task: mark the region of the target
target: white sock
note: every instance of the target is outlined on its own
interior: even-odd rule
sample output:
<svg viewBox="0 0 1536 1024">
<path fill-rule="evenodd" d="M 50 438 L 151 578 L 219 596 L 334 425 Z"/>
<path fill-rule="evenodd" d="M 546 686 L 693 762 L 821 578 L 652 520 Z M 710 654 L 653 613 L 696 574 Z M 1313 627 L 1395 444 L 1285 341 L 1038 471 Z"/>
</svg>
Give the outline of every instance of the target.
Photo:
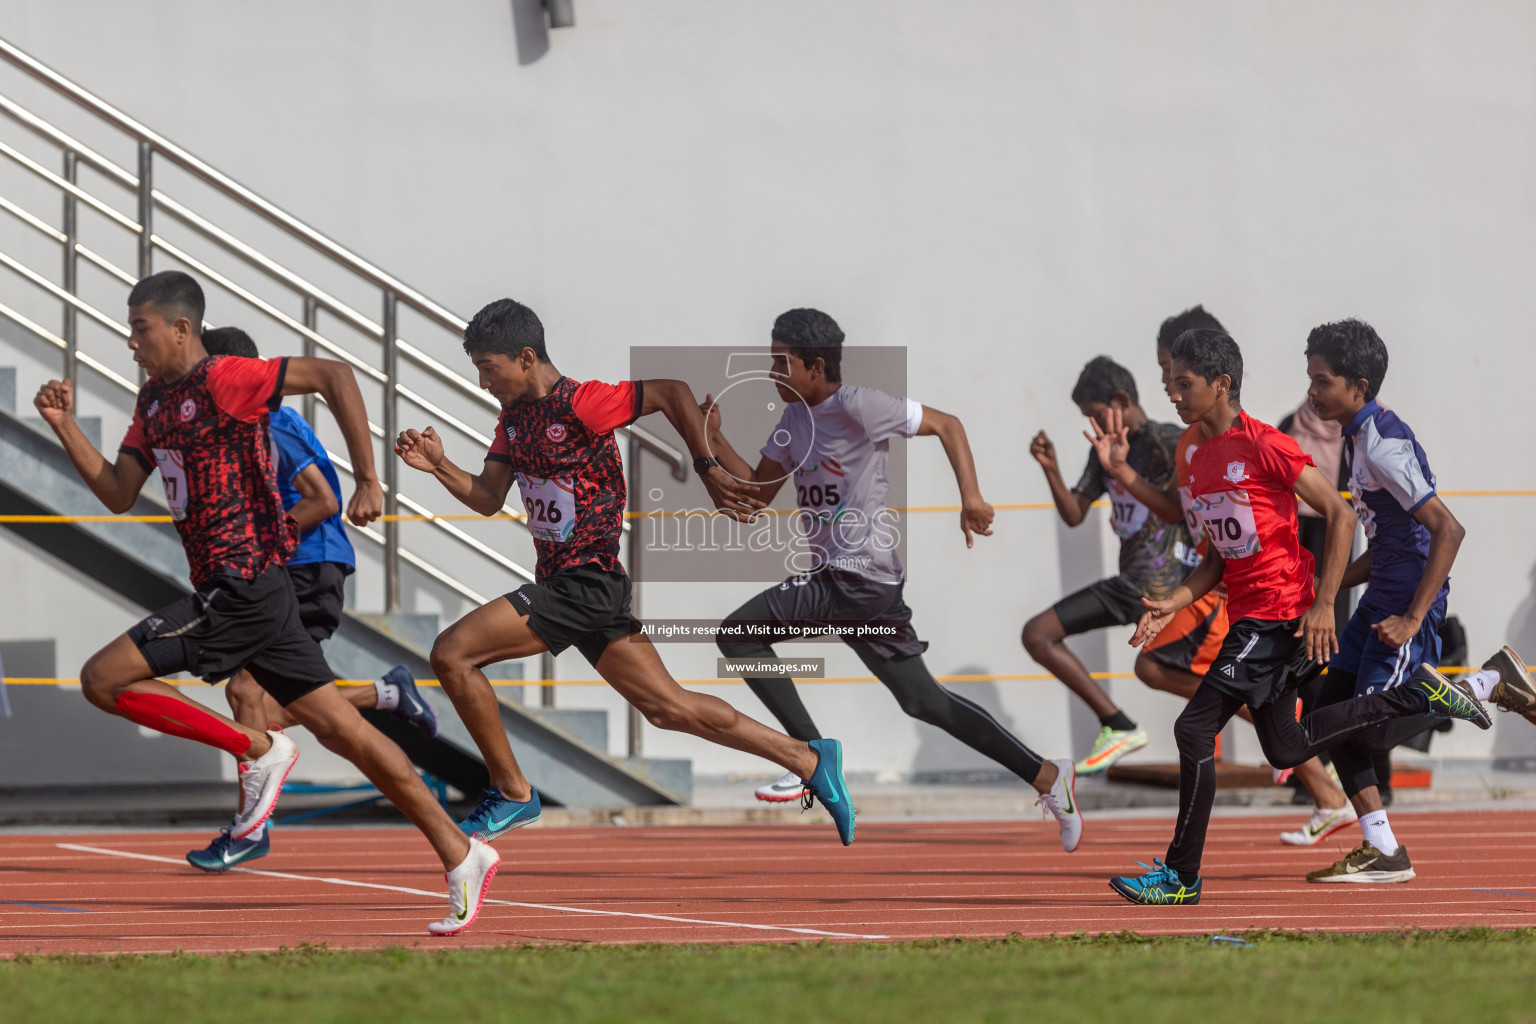
<svg viewBox="0 0 1536 1024">
<path fill-rule="evenodd" d="M 373 684 L 376 689 L 376 701 L 375 708 L 383 710 L 395 710 L 399 705 L 400 694 L 398 685 L 385 682 L 381 680 L 375 680 Z"/>
<path fill-rule="evenodd" d="M 1387 856 L 1392 856 L 1398 851 L 1399 847 L 1389 823 L 1386 810 L 1376 810 L 1360 816 L 1359 823 L 1365 839 L 1377 850 Z"/>
<path fill-rule="evenodd" d="M 254 842 L 259 842 L 263 836 L 266 830 L 266 823 L 264 823 L 253 832 L 247 836 L 247 840 Z"/>
<path fill-rule="evenodd" d="M 1483 701 L 1490 699 L 1492 691 L 1500 679 L 1498 671 L 1490 669 L 1483 669 L 1464 678 L 1461 682 L 1470 687 L 1478 700 Z"/>
</svg>

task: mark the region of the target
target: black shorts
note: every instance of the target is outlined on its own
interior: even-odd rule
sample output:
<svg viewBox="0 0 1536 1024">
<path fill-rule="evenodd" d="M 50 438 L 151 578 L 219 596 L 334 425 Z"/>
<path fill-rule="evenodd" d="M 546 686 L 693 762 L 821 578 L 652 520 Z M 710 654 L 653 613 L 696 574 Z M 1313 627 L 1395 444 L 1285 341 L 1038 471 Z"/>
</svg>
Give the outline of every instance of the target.
<svg viewBox="0 0 1536 1024">
<path fill-rule="evenodd" d="M 770 632 L 743 638 L 773 643 L 802 639 L 819 629 L 867 625 L 878 627 L 878 634 L 864 639 L 851 639 L 845 632 L 841 637 L 852 648 L 869 650 L 883 660 L 919 655 L 929 646 L 918 638 L 911 623 L 911 611 L 903 599 L 904 584 L 874 581 L 846 571 L 825 569 L 811 574 L 792 577 L 777 586 L 757 595 L 730 615 L 724 624 L 767 626 Z"/>
<path fill-rule="evenodd" d="M 1124 577 L 1118 576 L 1097 581 L 1080 590 L 1061 599 L 1053 607 L 1066 635 L 1070 636 L 1110 627 L 1136 623 L 1146 609 L 1141 600 L 1143 591 Z"/>
<path fill-rule="evenodd" d="M 606 572 L 591 566 L 580 566 L 523 586 L 505 596 L 517 612 L 529 615 L 529 626 L 553 654 L 557 655 L 574 645 L 593 667 L 611 642 L 642 631 L 641 625 L 631 614 L 631 582 L 626 574 Z"/>
<path fill-rule="evenodd" d="M 1220 651 L 1203 679 L 1219 690 L 1255 708 L 1263 707 L 1319 675 L 1324 667 L 1307 658 L 1303 638 L 1294 636 L 1302 620 L 1269 621 L 1246 617 L 1232 624 Z"/>
<path fill-rule="evenodd" d="M 301 625 L 298 602 L 287 569 L 275 565 L 250 582 L 234 576 L 216 575 L 195 593 L 161 609 L 132 627 L 126 634 L 143 655 L 155 677 L 188 671 L 208 682 L 219 682 L 243 668 L 283 707 L 336 679 L 317 643 Z"/>
<path fill-rule="evenodd" d="M 344 590 L 346 577 L 353 571 L 351 566 L 334 562 L 318 562 L 287 566 L 287 570 L 292 582 L 299 610 L 300 621 L 306 632 L 318 643 L 331 637 L 339 627 L 343 619 L 345 596 Z"/>
</svg>

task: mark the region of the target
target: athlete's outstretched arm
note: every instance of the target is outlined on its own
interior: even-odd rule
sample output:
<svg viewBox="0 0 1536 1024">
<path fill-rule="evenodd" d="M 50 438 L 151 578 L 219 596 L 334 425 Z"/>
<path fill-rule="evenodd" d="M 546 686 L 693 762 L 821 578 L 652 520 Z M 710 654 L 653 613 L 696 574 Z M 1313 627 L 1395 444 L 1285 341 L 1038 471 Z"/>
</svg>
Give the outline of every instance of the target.
<svg viewBox="0 0 1536 1024">
<path fill-rule="evenodd" d="M 1054 445 L 1042 429 L 1031 442 L 1030 454 L 1042 467 L 1056 508 L 1063 521 L 1071 528 L 1082 523 L 1092 503 L 1085 495 L 1068 487 L 1061 475 Z"/>
<path fill-rule="evenodd" d="M 131 509 L 149 476 L 137 457 L 120 451 L 115 462 L 109 462 L 85 436 L 72 414 L 73 395 L 71 381 L 50 380 L 40 388 L 33 403 L 43 418 L 55 432 L 74 466 L 95 495 L 113 514 L 121 514 Z"/>
<path fill-rule="evenodd" d="M 455 498 L 475 512 L 485 516 L 496 515 L 504 506 L 514 475 L 510 463 L 488 458 L 481 473 L 476 476 L 459 467 L 446 457 L 442 443 L 434 428 L 429 426 L 423 432 L 409 429 L 400 433 L 394 451 L 411 468 L 433 474 Z"/>
<path fill-rule="evenodd" d="M 692 458 L 711 456 L 707 436 L 704 415 L 696 398 L 686 383 L 671 379 L 650 379 L 642 382 L 641 416 L 661 411 L 681 437 Z M 718 511 L 734 519 L 751 521 L 757 511 L 765 507 L 765 503 L 758 495 L 758 486 L 740 480 L 721 466 L 713 466 L 700 476 Z"/>
<path fill-rule="evenodd" d="M 1446 580 L 1466 531 L 1437 495 L 1429 498 L 1413 513 L 1415 518 L 1429 530 L 1431 538 L 1425 569 L 1408 610 L 1404 615 L 1392 616 L 1371 625 L 1381 642 L 1395 649 L 1400 648 L 1416 635 Z"/>
<path fill-rule="evenodd" d="M 982 497 L 977 479 L 973 457 L 963 425 L 957 417 L 923 405 L 917 436 L 939 436 L 958 483 L 961 499 L 960 527 L 965 536 L 968 549 L 974 545 L 973 533 L 991 537 L 995 510 Z"/>
<path fill-rule="evenodd" d="M 1313 466 L 1304 466 L 1296 482 L 1293 491 L 1305 502 L 1325 517 L 1327 523 L 1323 561 L 1313 604 L 1304 615 L 1297 636 L 1303 637 L 1307 656 L 1318 663 L 1326 663 L 1338 649 L 1335 619 L 1335 600 L 1347 565 L 1354 536 L 1356 517 L 1349 505 L 1343 501 L 1335 485 L 1331 483 Z"/>
<path fill-rule="evenodd" d="M 760 456 L 756 470 L 737 452 L 723 433 L 722 411 L 710 393 L 699 406 L 705 422 L 710 455 L 717 459 L 727 472 L 739 479 L 751 482 L 757 486 L 757 497 L 769 506 L 790 474 L 789 468 L 766 456 Z"/>
<path fill-rule="evenodd" d="M 1103 469 L 1164 522 L 1175 525 L 1183 521 L 1183 512 L 1176 488 L 1165 490 L 1155 487 L 1128 464 L 1129 431 L 1118 408 L 1112 406 L 1106 411 L 1109 431 L 1102 431 L 1096 421 L 1090 420 L 1093 433 L 1085 431 L 1084 435 L 1093 447 Z"/>
<path fill-rule="evenodd" d="M 375 467 L 373 447 L 364 402 L 351 367 L 339 361 L 307 357 L 293 357 L 288 359 L 282 387 L 282 395 L 318 394 L 325 400 L 343 435 L 352 465 L 355 489 L 347 510 L 348 518 L 356 525 L 361 526 L 378 518 L 383 508 L 383 492 Z"/>
</svg>

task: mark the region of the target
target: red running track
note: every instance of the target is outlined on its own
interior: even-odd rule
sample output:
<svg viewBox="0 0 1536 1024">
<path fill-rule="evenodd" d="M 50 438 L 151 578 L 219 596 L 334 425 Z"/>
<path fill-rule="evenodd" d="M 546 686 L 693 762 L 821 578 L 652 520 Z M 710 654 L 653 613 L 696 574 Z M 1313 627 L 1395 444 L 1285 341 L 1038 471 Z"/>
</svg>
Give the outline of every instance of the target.
<svg viewBox="0 0 1536 1024">
<path fill-rule="evenodd" d="M 1419 879 L 1403 885 L 1308 885 L 1301 876 L 1359 842 L 1353 826 L 1311 849 L 1284 847 L 1276 837 L 1296 816 L 1215 819 L 1205 869 L 1205 901 L 1197 907 L 1135 907 L 1111 893 L 1106 879 L 1162 852 L 1172 823 L 1168 817 L 1090 819 L 1083 846 L 1073 855 L 1061 853 L 1053 827 L 1042 822 L 861 824 L 855 846 L 841 849 L 828 826 L 523 829 L 497 843 L 505 862 L 482 917 L 468 933 L 452 939 L 431 939 L 424 926 L 445 913 L 441 873 L 424 841 L 409 829 L 285 829 L 274 832 L 274 852 L 246 870 L 208 877 L 180 860 L 207 833 L 171 832 L 0 836 L 0 953 L 268 950 L 324 942 L 334 948 L 487 946 L 514 943 L 707 943 L 1021 935 L 1132 930 L 1144 934 L 1189 934 L 1269 928 L 1360 931 L 1481 925 L 1502 928 L 1536 926 L 1536 811 L 1395 814 L 1394 829 L 1411 854 Z"/>
</svg>

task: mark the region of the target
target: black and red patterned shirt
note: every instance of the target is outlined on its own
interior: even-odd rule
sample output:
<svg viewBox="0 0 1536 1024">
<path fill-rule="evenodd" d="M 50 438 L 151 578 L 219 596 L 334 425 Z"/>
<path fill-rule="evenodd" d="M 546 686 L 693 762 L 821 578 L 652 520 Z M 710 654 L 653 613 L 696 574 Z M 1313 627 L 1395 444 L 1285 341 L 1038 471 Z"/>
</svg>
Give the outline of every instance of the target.
<svg viewBox="0 0 1536 1024">
<path fill-rule="evenodd" d="M 280 404 L 287 360 L 213 356 L 202 361 L 174 384 L 153 377 L 141 388 L 133 419 L 120 450 L 136 456 L 147 472 L 160 471 L 168 505 L 187 554 L 193 586 L 201 588 L 216 573 L 253 580 L 273 564 L 285 564 L 298 545 L 296 524 L 284 511 L 278 489 L 267 420 L 269 411 Z"/>
<path fill-rule="evenodd" d="M 618 557 L 627 492 L 619 450 L 613 431 L 638 419 L 642 408 L 642 384 L 638 380 L 609 384 L 592 381 L 579 383 L 563 376 L 543 399 L 521 401 L 503 409 L 487 459 L 510 464 L 521 495 L 537 554 L 536 577 L 539 581 L 562 571 L 589 564 L 608 572 L 623 573 Z"/>
</svg>

